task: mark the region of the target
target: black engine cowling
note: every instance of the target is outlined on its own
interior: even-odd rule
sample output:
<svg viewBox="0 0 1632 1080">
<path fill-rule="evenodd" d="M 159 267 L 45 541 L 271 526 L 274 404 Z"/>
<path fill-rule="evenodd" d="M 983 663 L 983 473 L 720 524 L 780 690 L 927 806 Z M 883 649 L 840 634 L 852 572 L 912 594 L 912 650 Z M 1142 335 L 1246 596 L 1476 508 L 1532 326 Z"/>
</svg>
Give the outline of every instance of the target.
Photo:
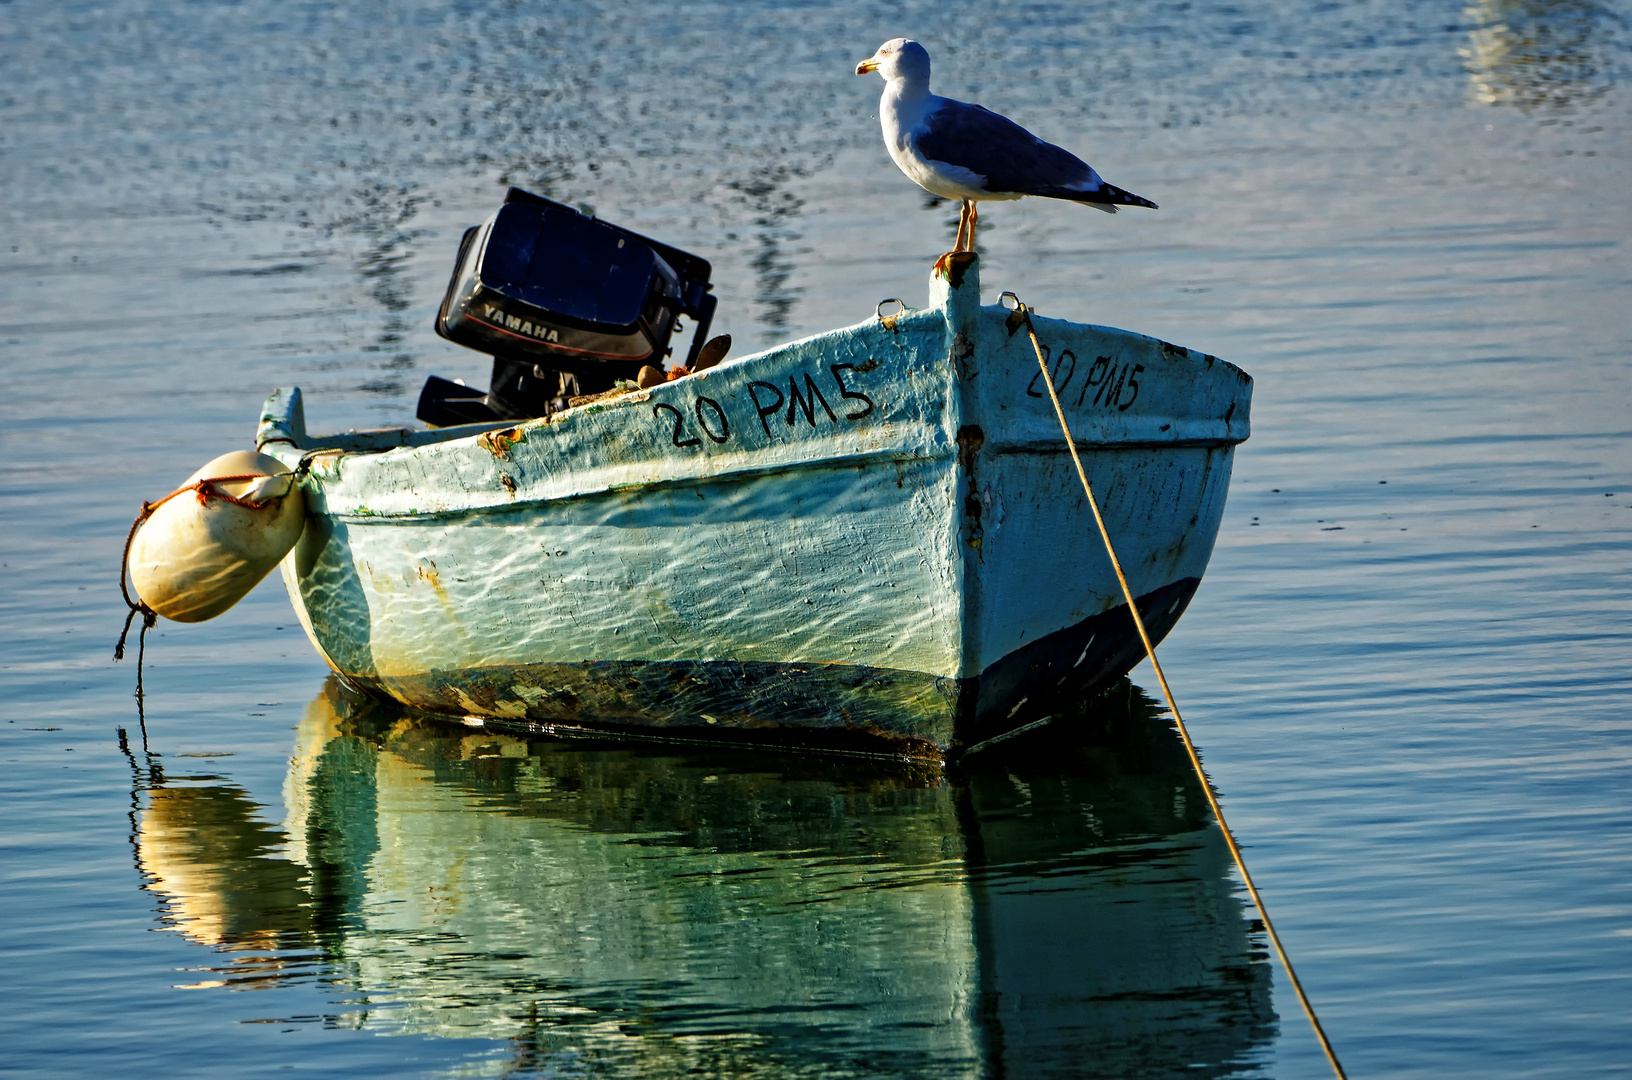
<svg viewBox="0 0 1632 1080">
<path fill-rule="evenodd" d="M 513 187 L 498 211 L 484 224 L 467 230 L 434 328 L 441 337 L 493 356 L 493 372 L 486 396 L 434 377 L 428 382 L 420 400 L 419 419 L 438 425 L 542 416 L 566 407 L 569 397 L 611 389 L 620 379 L 633 379 L 643 365 L 661 367 L 682 314 L 697 323 L 688 366 L 705 340 L 717 301 L 709 292 L 711 267 L 708 261 Z"/>
</svg>

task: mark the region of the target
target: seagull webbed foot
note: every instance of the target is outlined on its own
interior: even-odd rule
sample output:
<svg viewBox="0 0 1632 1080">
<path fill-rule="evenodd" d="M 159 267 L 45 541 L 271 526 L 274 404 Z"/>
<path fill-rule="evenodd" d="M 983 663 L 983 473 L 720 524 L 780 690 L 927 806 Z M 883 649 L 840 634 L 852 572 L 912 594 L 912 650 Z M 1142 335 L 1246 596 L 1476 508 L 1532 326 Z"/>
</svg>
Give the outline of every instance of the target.
<svg viewBox="0 0 1632 1080">
<path fill-rule="evenodd" d="M 932 272 L 942 277 L 956 288 L 960 286 L 967 268 L 976 261 L 977 257 L 973 251 L 955 251 L 942 254 L 935 262 Z"/>
</svg>

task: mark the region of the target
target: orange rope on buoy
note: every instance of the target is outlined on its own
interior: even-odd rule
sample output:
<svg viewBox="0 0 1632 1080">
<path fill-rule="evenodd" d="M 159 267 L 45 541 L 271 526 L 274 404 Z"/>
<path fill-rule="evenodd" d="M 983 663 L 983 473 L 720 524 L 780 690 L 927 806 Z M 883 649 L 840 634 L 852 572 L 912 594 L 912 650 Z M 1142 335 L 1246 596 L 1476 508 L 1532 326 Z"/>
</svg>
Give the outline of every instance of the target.
<svg viewBox="0 0 1632 1080">
<path fill-rule="evenodd" d="M 1070 454 L 1134 622 L 1189 757 L 1245 885 L 1256 907 L 1298 999 L 1331 1066 L 1340 1080 L 1348 1079 L 1298 978 L 1254 883 L 1202 766 L 1168 684 L 1124 573 L 1082 464 L 1032 322 L 1030 309 L 1012 292 L 1004 292 L 1001 298 L 1013 301 L 1010 329 L 1015 329 L 1014 314 L 1023 320 L 1035 352 Z"/>
</svg>

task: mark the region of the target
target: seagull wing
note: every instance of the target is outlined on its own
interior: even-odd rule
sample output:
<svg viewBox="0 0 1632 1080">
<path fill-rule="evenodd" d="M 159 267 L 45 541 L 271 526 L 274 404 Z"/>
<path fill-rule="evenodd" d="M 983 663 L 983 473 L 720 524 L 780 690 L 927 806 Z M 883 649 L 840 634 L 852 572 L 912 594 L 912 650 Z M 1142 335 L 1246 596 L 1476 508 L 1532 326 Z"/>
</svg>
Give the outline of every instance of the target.
<svg viewBox="0 0 1632 1080">
<path fill-rule="evenodd" d="M 916 146 L 925 158 L 963 168 L 984 178 L 984 189 L 995 194 L 1043 196 L 1090 203 L 1114 213 L 1114 204 L 1156 207 L 1154 203 L 1105 182 L 1089 165 L 1063 148 L 1040 139 L 1016 123 L 981 106 L 942 98 L 938 107 L 927 115 L 916 133 Z"/>
</svg>

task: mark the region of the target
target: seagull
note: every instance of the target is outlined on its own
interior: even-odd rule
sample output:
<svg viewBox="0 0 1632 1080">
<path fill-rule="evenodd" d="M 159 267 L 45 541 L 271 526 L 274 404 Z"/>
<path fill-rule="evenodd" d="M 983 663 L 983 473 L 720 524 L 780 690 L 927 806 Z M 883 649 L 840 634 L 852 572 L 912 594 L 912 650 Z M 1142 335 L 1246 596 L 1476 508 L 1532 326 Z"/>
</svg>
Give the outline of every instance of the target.
<svg viewBox="0 0 1632 1080">
<path fill-rule="evenodd" d="M 930 194 L 963 202 L 953 253 L 972 249 L 979 200 L 1014 200 L 1028 195 L 1075 201 L 1114 214 L 1118 205 L 1158 208 L 1156 203 L 1104 181 L 1093 168 L 1065 149 L 1042 140 L 1010 120 L 983 107 L 930 94 L 930 55 L 919 42 L 897 37 L 881 45 L 872 57 L 860 62 L 854 71 L 859 75 L 876 71 L 886 80 L 879 116 L 887 149 L 900 170 Z"/>
</svg>

